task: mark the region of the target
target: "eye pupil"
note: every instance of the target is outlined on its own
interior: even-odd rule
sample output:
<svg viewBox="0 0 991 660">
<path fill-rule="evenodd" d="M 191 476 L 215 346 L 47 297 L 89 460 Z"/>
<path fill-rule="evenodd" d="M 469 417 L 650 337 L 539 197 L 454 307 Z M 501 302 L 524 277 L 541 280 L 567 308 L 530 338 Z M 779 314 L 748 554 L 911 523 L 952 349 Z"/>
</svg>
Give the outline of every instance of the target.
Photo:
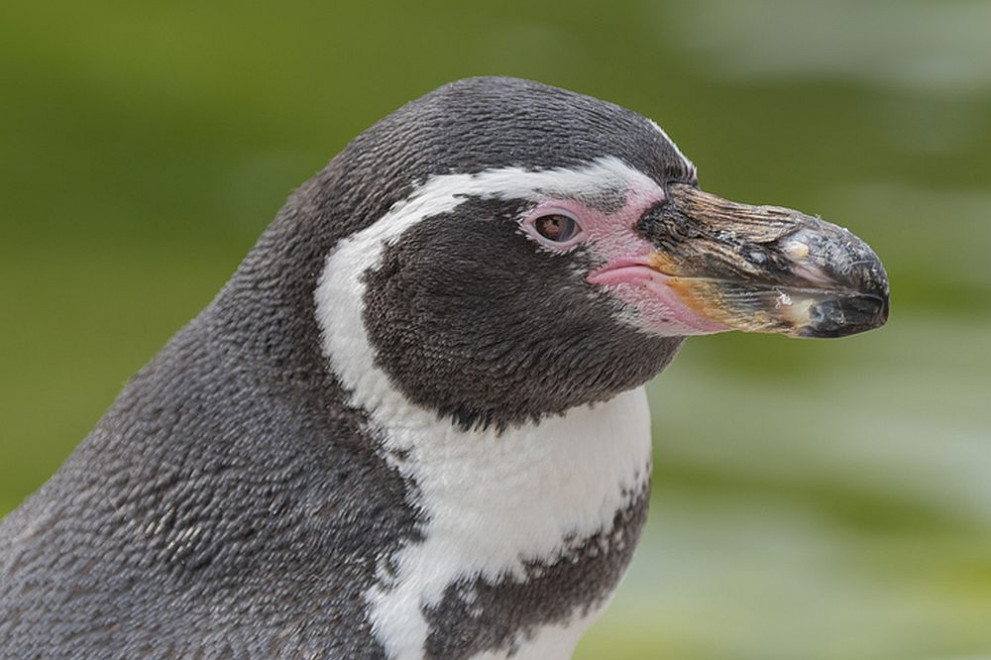
<svg viewBox="0 0 991 660">
<path fill-rule="evenodd" d="M 546 239 L 557 242 L 564 242 L 571 238 L 577 231 L 578 227 L 576 222 L 571 218 L 565 215 L 559 214 L 552 214 L 537 218 L 533 224 L 537 232 Z"/>
</svg>

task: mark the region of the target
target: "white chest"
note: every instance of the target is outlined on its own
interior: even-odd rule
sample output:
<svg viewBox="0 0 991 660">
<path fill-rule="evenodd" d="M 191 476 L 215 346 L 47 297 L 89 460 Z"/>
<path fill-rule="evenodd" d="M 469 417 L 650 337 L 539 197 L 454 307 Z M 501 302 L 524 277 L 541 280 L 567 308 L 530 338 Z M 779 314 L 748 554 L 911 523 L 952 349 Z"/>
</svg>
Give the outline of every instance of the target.
<svg viewBox="0 0 991 660">
<path fill-rule="evenodd" d="M 370 616 L 379 640 L 394 658 L 418 658 L 429 631 L 422 609 L 437 605 L 449 584 L 481 578 L 491 582 L 524 579 L 526 562 L 552 562 L 593 535 L 611 529 L 616 512 L 627 507 L 649 477 L 650 449 L 649 415 L 645 393 L 640 388 L 597 406 L 574 409 L 564 416 L 499 434 L 489 431 L 464 432 L 444 423 L 442 427 L 433 416 L 409 407 L 389 419 L 376 419 L 386 430 L 389 455 L 404 477 L 415 483 L 415 503 L 427 519 L 421 542 L 406 546 L 390 559 L 395 573 L 381 572 L 381 582 L 366 595 Z M 552 626 L 523 645 L 515 657 L 524 657 L 530 644 L 541 658 L 567 657 L 591 618 Z"/>
</svg>

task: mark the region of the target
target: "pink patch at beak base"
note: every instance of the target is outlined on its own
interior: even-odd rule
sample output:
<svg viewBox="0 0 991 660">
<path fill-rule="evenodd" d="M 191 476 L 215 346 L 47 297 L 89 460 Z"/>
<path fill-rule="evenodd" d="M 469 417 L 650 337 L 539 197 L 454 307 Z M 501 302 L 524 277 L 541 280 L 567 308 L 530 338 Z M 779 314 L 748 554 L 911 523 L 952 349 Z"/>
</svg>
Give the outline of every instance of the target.
<svg viewBox="0 0 991 660">
<path fill-rule="evenodd" d="M 732 330 L 727 325 L 702 317 L 687 306 L 667 283 L 674 279 L 647 265 L 641 260 L 625 258 L 617 260 L 591 273 L 587 278 L 590 283 L 612 289 L 618 297 L 638 311 L 638 324 L 644 331 L 669 336 L 681 336 L 710 334 Z"/>
</svg>

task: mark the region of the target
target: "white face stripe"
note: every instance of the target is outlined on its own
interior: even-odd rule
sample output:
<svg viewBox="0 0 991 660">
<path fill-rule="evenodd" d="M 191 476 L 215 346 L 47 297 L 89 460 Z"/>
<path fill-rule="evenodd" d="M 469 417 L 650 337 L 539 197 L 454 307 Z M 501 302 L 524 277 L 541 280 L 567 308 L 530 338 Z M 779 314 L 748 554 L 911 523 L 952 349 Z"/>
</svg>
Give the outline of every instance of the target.
<svg viewBox="0 0 991 660">
<path fill-rule="evenodd" d="M 384 250 L 423 218 L 453 210 L 469 195 L 533 199 L 554 195 L 586 194 L 597 189 L 657 186 L 651 179 L 614 158 L 605 158 L 578 170 L 526 171 L 516 168 L 434 177 L 372 225 L 340 242 L 327 258 L 315 294 L 317 320 L 321 328 L 324 353 L 349 396 L 349 404 L 368 411 L 373 437 L 382 438 L 381 455 L 417 486 L 415 505 L 427 514 L 423 542 L 402 548 L 394 558 L 395 575 L 384 570 L 389 557 L 381 557 L 380 582 L 365 595 L 375 634 L 392 658 L 420 657 L 429 630 L 421 608 L 439 603 L 447 586 L 460 579 L 523 579 L 527 561 L 552 561 L 594 534 L 611 528 L 616 511 L 627 508 L 649 479 L 650 445 L 649 412 L 643 388 L 619 395 L 608 403 L 571 409 L 568 414 L 496 434 L 494 430 L 464 432 L 432 412 L 410 403 L 377 365 L 362 319 L 365 290 L 362 274 L 381 265 Z"/>
</svg>

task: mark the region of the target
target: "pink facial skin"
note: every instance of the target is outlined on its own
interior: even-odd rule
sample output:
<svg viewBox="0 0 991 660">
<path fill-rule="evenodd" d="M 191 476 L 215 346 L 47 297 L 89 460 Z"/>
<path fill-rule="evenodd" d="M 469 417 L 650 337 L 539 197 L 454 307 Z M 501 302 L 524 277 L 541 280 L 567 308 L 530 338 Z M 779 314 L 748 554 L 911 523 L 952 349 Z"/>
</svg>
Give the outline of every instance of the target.
<svg viewBox="0 0 991 660">
<path fill-rule="evenodd" d="M 664 191 L 657 187 L 649 190 L 629 189 L 624 206 L 612 215 L 572 199 L 553 199 L 542 202 L 522 221 L 521 226 L 528 236 L 549 250 L 565 253 L 586 242 L 606 263 L 588 275 L 588 282 L 608 289 L 637 312 L 630 317 L 636 326 L 649 333 L 670 336 L 683 336 L 715 333 L 730 330 L 727 326 L 699 316 L 687 307 L 665 283 L 670 277 L 650 267 L 647 259 L 654 249 L 651 244 L 636 233 L 635 224 L 646 210 L 664 199 Z M 540 236 L 534 228 L 533 221 L 541 216 L 560 213 L 575 218 L 582 230 L 566 242 L 557 243 Z"/>
<path fill-rule="evenodd" d="M 732 329 L 723 324 L 701 317 L 688 308 L 667 284 L 668 276 L 648 266 L 645 259 L 627 259 L 621 257 L 610 261 L 589 275 L 587 279 L 591 283 L 611 288 L 623 300 L 638 310 L 639 325 L 650 332 L 670 336 L 683 336 L 718 333 Z"/>
</svg>

